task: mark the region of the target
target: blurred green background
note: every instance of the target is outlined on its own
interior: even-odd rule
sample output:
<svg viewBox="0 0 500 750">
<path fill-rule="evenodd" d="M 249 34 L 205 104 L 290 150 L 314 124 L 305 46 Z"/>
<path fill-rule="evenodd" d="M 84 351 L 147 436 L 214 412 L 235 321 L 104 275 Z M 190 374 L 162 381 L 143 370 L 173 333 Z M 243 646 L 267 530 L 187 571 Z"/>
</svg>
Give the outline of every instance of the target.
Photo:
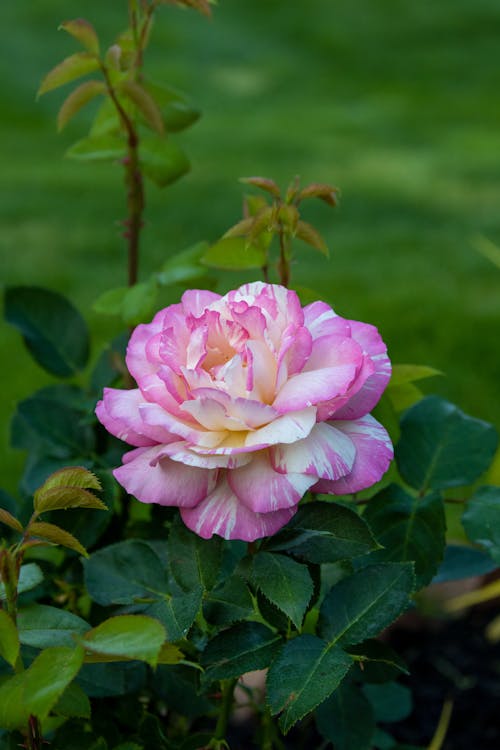
<svg viewBox="0 0 500 750">
<path fill-rule="evenodd" d="M 305 181 L 327 181 L 342 188 L 342 202 L 334 212 L 324 205 L 305 204 L 305 219 L 316 223 L 329 243 L 331 259 L 301 250 L 292 281 L 314 288 L 342 315 L 375 323 L 380 328 L 394 362 L 430 364 L 447 374 L 427 385 L 474 415 L 500 424 L 500 271 L 475 249 L 480 235 L 500 245 L 500 7 L 497 0 L 310 0 L 294 3 L 278 0 L 220 0 L 211 23 L 194 13 L 166 7 L 160 10 L 147 61 L 150 73 L 189 92 L 204 112 L 201 121 L 178 138 L 192 159 L 192 173 L 164 192 L 148 185 L 147 223 L 141 268 L 143 276 L 158 267 L 167 256 L 200 239 L 216 240 L 240 216 L 243 187 L 236 181 L 240 175 L 270 175 L 284 186 L 297 173 Z M 56 28 L 61 21 L 82 15 L 93 22 L 106 46 L 126 24 L 126 1 L 20 0 L 0 7 L 2 35 L 0 145 L 0 275 L 4 284 L 44 285 L 63 292 L 83 311 L 94 333 L 94 358 L 103 342 L 118 330 L 117 324 L 90 311 L 98 294 L 125 281 L 126 257 L 116 222 L 125 215 L 121 168 L 77 164 L 62 158 L 66 147 L 85 134 L 86 116 L 78 118 L 60 138 L 55 132 L 55 116 L 65 91 L 34 99 L 42 75 L 76 48 L 72 39 Z M 17 333 L 2 323 L 1 485 L 14 490 L 22 456 L 8 448 L 8 423 L 17 401 L 52 380 L 30 359 Z M 239 282 L 237 275 L 224 274 L 219 282 L 221 292 Z"/>
</svg>

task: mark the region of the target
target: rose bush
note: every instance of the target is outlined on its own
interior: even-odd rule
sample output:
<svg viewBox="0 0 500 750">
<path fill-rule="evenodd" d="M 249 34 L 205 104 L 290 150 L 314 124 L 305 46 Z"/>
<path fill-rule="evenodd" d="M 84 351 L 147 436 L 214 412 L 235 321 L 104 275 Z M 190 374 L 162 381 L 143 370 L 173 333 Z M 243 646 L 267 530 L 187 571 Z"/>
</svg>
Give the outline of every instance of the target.
<svg viewBox="0 0 500 750">
<path fill-rule="evenodd" d="M 385 345 L 374 326 L 340 317 L 325 303 L 317 301 L 302 308 L 296 293 L 281 286 L 254 281 L 222 296 L 210 291 L 192 290 L 183 294 L 182 301 L 157 313 L 151 323 L 137 326 L 127 348 L 127 367 L 139 386 L 134 390 L 105 389 L 103 400 L 97 404 L 96 415 L 109 432 L 135 447 L 113 473 L 126 490 L 142 502 L 179 507 L 185 525 L 205 539 L 217 534 L 227 539 L 253 540 L 273 534 L 292 518 L 305 491 L 339 494 L 354 493 L 380 480 L 394 455 L 387 431 L 369 414 L 389 381 L 391 369 Z"/>
</svg>

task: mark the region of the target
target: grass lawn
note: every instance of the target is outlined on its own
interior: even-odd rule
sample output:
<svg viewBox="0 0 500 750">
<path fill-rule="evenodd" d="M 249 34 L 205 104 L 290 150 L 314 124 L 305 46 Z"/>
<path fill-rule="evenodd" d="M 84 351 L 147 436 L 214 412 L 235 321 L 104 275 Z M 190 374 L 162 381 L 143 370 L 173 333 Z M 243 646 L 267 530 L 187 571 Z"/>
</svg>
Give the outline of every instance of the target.
<svg viewBox="0 0 500 750">
<path fill-rule="evenodd" d="M 305 207 L 305 215 L 320 227 L 331 249 L 330 261 L 301 249 L 293 281 L 315 289 L 344 316 L 372 322 L 379 326 L 395 362 L 429 363 L 447 376 L 429 383 L 428 388 L 456 401 L 466 411 L 500 425 L 500 271 L 475 249 L 480 234 L 500 245 L 500 112 L 498 47 L 500 10 L 497 0 L 451 0 L 411 2 L 407 0 L 309 0 L 304 4 L 273 0 L 220 0 L 212 21 L 168 7 L 159 12 L 149 57 L 151 74 L 189 91 L 204 113 L 200 122 L 179 138 L 191 157 L 192 173 L 169 190 L 149 189 L 142 271 L 146 275 L 171 254 L 199 239 L 214 240 L 239 217 L 242 191 L 238 176 L 264 173 L 285 184 L 297 173 L 305 181 L 328 181 L 342 188 L 342 203 L 335 212 L 322 205 Z M 96 295 L 125 281 L 125 257 L 116 222 L 124 215 L 120 167 L 80 165 L 63 159 L 64 149 L 85 132 L 86 117 L 78 118 L 61 137 L 56 135 L 54 121 L 61 95 L 53 93 L 35 103 L 34 96 L 42 74 L 75 48 L 71 39 L 55 29 L 62 20 L 83 15 L 94 22 L 105 43 L 110 43 L 126 17 L 126 2 L 101 3 L 96 0 L 23 0 L 2 4 L 3 53 L 0 65 L 1 102 L 0 133 L 0 277 L 5 284 L 43 285 L 64 292 L 86 315 L 94 334 L 94 356 L 105 339 L 118 330 L 114 322 L 90 311 Z M 51 381 L 31 360 L 17 334 L 4 324 L 1 329 L 3 399 L 1 405 L 2 485 L 13 491 L 22 457 L 8 448 L 8 422 L 18 400 Z M 240 282 L 237 274 L 223 274 L 220 280 L 221 292 Z"/>
</svg>

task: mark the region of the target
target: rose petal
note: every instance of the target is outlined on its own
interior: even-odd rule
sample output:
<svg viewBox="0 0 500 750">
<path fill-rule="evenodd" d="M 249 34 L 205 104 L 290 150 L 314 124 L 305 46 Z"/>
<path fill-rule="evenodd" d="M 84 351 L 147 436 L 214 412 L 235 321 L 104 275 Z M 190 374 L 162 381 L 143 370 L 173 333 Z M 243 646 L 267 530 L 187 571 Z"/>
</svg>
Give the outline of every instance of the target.
<svg viewBox="0 0 500 750">
<path fill-rule="evenodd" d="M 336 421 L 331 423 L 354 443 L 356 450 L 356 456 L 351 470 L 349 474 L 335 481 L 322 480 L 314 487 L 314 491 L 335 494 L 348 494 L 360 491 L 379 481 L 387 470 L 393 457 L 393 446 L 385 428 L 370 415 L 366 415 L 362 418 L 352 421 Z"/>
<path fill-rule="evenodd" d="M 159 443 L 167 443 L 174 439 L 167 430 L 160 427 L 147 425 L 140 416 L 139 408 L 145 401 L 139 389 L 125 390 L 105 388 L 103 400 L 97 404 L 95 412 L 97 417 L 110 433 L 122 440 L 136 446 L 149 446 Z"/>
<path fill-rule="evenodd" d="M 355 446 L 349 436 L 342 431 L 336 428 L 336 424 L 320 423 L 315 425 L 309 436 L 304 439 L 288 445 L 278 445 L 270 450 L 272 465 L 276 471 L 284 474 L 293 473 L 305 474 L 326 479 L 338 479 L 346 475 L 351 471 L 355 458 Z"/>
<path fill-rule="evenodd" d="M 182 296 L 181 300 L 183 309 L 185 314 L 191 314 L 197 317 L 201 316 L 206 309 L 211 305 L 221 299 L 221 295 L 207 290 L 186 290 Z"/>
<path fill-rule="evenodd" d="M 284 474 L 277 473 L 271 465 L 268 453 L 263 451 L 252 456 L 252 460 L 244 466 L 229 471 L 227 476 L 229 485 L 241 501 L 251 510 L 257 513 L 267 513 L 285 508 L 290 508 L 297 505 L 309 487 L 316 482 L 316 477 L 290 473 Z"/>
<path fill-rule="evenodd" d="M 285 414 L 277 418 L 272 422 L 248 434 L 245 441 L 247 446 L 268 445 L 274 445 L 278 443 L 291 443 L 304 438 L 310 433 L 314 426 L 316 419 L 316 408 L 311 406 L 302 410 Z"/>
<path fill-rule="evenodd" d="M 217 485 L 210 495 L 195 507 L 191 508 L 181 508 L 181 516 L 187 527 L 206 540 L 215 534 L 227 539 L 240 540 L 249 542 L 265 536 L 272 536 L 292 518 L 296 511 L 297 506 L 290 508 L 267 513 L 255 513 L 238 500 L 224 478 Z"/>
<path fill-rule="evenodd" d="M 157 404 L 149 403 L 146 402 L 139 407 L 140 414 L 144 422 L 149 425 L 161 427 L 172 434 L 185 439 L 191 443 L 205 447 L 215 447 L 225 438 L 226 432 L 204 430 L 201 428 L 197 428 L 196 424 L 190 423 L 176 417 Z"/>
<path fill-rule="evenodd" d="M 378 331 L 374 326 L 356 321 L 350 321 L 353 337 L 361 346 L 364 354 L 370 358 L 374 366 L 374 372 L 366 380 L 361 388 L 348 403 L 335 413 L 335 419 L 356 419 L 366 414 L 374 408 L 378 402 L 391 377 L 391 364 L 387 354 L 387 349 Z"/>
<path fill-rule="evenodd" d="M 291 377 L 282 387 L 272 405 L 276 409 L 282 413 L 300 409 L 329 400 L 346 392 L 356 376 L 358 368 L 358 363 L 347 363 L 334 367 L 328 367 L 308 372 L 303 372 Z"/>
<path fill-rule="evenodd" d="M 117 480 L 128 492 L 142 502 L 147 503 L 155 503 L 166 506 L 193 507 L 209 494 L 215 484 L 217 471 L 192 467 L 173 461 L 168 458 L 158 458 L 165 446 L 156 446 L 152 448 L 136 449 L 123 466 L 114 470 L 113 474 Z"/>
<path fill-rule="evenodd" d="M 308 305 L 304 309 L 304 323 L 311 333 L 313 340 L 326 335 L 335 335 L 350 336 L 350 326 L 348 321 L 336 314 L 330 306 L 320 300 Z"/>
<path fill-rule="evenodd" d="M 185 441 L 179 441 L 164 446 L 160 456 L 168 456 L 171 460 L 180 462 L 190 466 L 209 469 L 220 468 L 236 468 L 244 465 L 252 460 L 252 453 L 222 455 L 218 454 L 197 453 L 190 449 L 189 444 Z"/>
</svg>

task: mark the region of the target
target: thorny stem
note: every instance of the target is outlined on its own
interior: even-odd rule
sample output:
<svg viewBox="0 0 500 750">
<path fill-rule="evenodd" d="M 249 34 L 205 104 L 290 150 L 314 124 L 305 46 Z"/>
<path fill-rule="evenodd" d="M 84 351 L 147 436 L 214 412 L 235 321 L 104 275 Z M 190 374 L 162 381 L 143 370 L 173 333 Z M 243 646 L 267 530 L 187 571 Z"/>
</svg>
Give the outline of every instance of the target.
<svg viewBox="0 0 500 750">
<path fill-rule="evenodd" d="M 215 731 L 214 739 L 219 740 L 224 740 L 227 732 L 227 727 L 233 703 L 233 694 L 237 683 L 237 679 L 234 679 L 225 681 L 221 682 L 222 692 L 222 702 L 220 711 Z"/>
<path fill-rule="evenodd" d="M 289 248 L 289 242 L 285 234 L 285 230 L 281 221 L 279 224 L 279 233 L 280 255 L 278 263 L 278 271 L 282 285 L 288 288 L 290 281 L 290 271 Z"/>
</svg>

